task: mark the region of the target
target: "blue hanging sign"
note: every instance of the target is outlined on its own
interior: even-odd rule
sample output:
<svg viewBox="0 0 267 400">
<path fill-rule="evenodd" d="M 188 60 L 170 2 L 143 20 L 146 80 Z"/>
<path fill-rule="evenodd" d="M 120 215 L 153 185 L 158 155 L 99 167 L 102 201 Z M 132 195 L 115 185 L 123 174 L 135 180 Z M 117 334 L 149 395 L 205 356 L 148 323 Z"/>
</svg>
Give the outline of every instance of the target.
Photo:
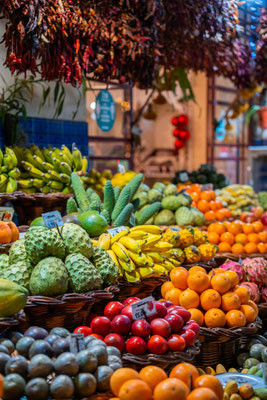
<svg viewBox="0 0 267 400">
<path fill-rule="evenodd" d="M 106 90 L 101 90 L 103 91 L 100 91 L 96 99 L 96 108 L 95 110 L 97 123 L 99 127 L 102 131 L 107 132 L 111 130 L 114 124 L 116 116 L 116 112 L 115 105 L 114 101 L 110 93 Z"/>
</svg>

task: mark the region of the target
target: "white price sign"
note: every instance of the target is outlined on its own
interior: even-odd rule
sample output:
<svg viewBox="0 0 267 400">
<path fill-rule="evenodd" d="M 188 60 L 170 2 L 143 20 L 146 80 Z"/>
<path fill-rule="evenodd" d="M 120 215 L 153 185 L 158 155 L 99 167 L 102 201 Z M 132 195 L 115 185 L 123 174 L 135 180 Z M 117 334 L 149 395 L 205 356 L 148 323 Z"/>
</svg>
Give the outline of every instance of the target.
<svg viewBox="0 0 267 400">
<path fill-rule="evenodd" d="M 175 226 L 171 226 L 170 229 L 171 231 L 178 232 L 182 229 L 180 228 Z"/>
<path fill-rule="evenodd" d="M 149 296 L 135 303 L 131 304 L 132 310 L 133 319 L 136 320 L 149 317 L 152 316 L 156 314 L 155 299 L 151 296 Z"/>
<path fill-rule="evenodd" d="M 59 227 L 64 225 L 64 223 L 61 215 L 59 211 L 52 211 L 54 212 L 43 213 L 42 216 L 44 220 L 46 227 L 50 229 Z"/>
<path fill-rule="evenodd" d="M 124 226 L 120 226 L 122 227 L 118 227 L 110 229 L 107 230 L 111 237 L 113 237 L 117 235 L 119 233 L 123 231 L 127 231 L 128 233 L 128 229 Z"/>
<path fill-rule="evenodd" d="M 11 207 L 0 207 L 0 220 L 5 222 L 9 222 L 12 221 L 14 213 L 14 209 Z"/>
</svg>

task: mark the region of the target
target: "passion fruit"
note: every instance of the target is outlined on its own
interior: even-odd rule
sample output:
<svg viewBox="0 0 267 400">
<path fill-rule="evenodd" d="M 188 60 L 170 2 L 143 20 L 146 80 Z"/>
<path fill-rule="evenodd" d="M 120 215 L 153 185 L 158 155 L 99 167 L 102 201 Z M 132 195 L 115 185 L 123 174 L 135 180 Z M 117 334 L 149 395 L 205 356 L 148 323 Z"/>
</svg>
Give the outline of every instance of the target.
<svg viewBox="0 0 267 400">
<path fill-rule="evenodd" d="M 75 390 L 79 397 L 83 398 L 84 397 L 88 397 L 94 394 L 96 390 L 97 384 L 96 378 L 92 374 L 88 373 L 80 373 L 75 377 L 74 382 L 75 386 Z"/>
<path fill-rule="evenodd" d="M 80 373 L 81 372 L 87 372 L 91 373 L 95 371 L 98 365 L 98 361 L 95 355 L 91 352 L 87 350 L 81 350 L 77 355 L 77 359 L 79 366 Z"/>
<path fill-rule="evenodd" d="M 107 350 L 108 356 L 113 355 L 118 357 L 121 358 L 121 353 L 118 348 L 111 346 L 107 346 Z"/>
<path fill-rule="evenodd" d="M 65 338 L 60 338 L 53 343 L 52 348 L 53 351 L 56 356 L 60 355 L 61 353 L 68 352 L 70 347 L 69 342 L 69 340 Z"/>
<path fill-rule="evenodd" d="M 16 373 L 12 373 L 4 377 L 4 389 L 3 400 L 16 400 L 21 398 L 24 392 L 26 384 L 25 380 L 20 375 Z"/>
<path fill-rule="evenodd" d="M 8 339 L 4 338 L 2 338 L 1 340 L 0 338 L 0 343 L 1 345 L 6 347 L 10 355 L 15 349 L 15 347 L 12 341 Z"/>
<path fill-rule="evenodd" d="M 65 328 L 60 327 L 56 327 L 54 328 L 48 333 L 53 334 L 54 334 L 61 337 L 61 338 L 65 338 L 70 335 L 70 332 Z"/>
<path fill-rule="evenodd" d="M 16 345 L 16 343 L 17 343 L 19 339 L 23 337 L 23 334 L 19 332 L 14 331 L 10 331 L 7 336 L 8 339 L 11 340 L 14 345 Z"/>
<path fill-rule="evenodd" d="M 55 399 L 61 399 L 70 398 L 73 396 L 75 388 L 72 380 L 69 376 L 65 375 L 57 375 L 54 380 L 50 386 L 50 393 L 52 398 Z"/>
<path fill-rule="evenodd" d="M 49 386 L 45 379 L 41 378 L 35 378 L 30 380 L 27 384 L 25 389 L 25 393 L 27 397 L 28 400 L 47 400 L 49 393 Z"/>
<path fill-rule="evenodd" d="M 60 339 L 60 336 L 53 334 L 49 334 L 44 340 L 48 342 L 51 345 L 49 346 L 53 346 L 53 344 L 56 340 Z"/>
<path fill-rule="evenodd" d="M 29 357 L 29 351 L 31 347 L 35 341 L 35 339 L 31 337 L 23 337 L 17 342 L 16 347 L 16 349 L 19 354 L 27 358 Z"/>
<path fill-rule="evenodd" d="M 30 348 L 29 353 L 29 357 L 30 359 L 33 357 L 38 354 L 44 354 L 50 357 L 53 355 L 53 351 L 52 348 L 49 343 L 44 340 L 36 340 L 32 345 Z"/>
<path fill-rule="evenodd" d="M 79 370 L 79 365 L 77 359 L 75 355 L 69 352 L 66 352 L 59 355 L 54 364 L 54 368 L 57 374 L 62 374 L 70 376 L 73 376 L 77 374 Z"/>
<path fill-rule="evenodd" d="M 13 357 L 10 358 L 7 362 L 5 366 L 5 373 L 6 375 L 14 373 L 18 374 L 24 377 L 25 378 L 27 377 L 28 369 L 28 363 L 26 358 L 20 355 L 19 356 Z"/>
<path fill-rule="evenodd" d="M 36 340 L 44 339 L 48 334 L 47 330 L 46 330 L 43 328 L 35 326 L 32 326 L 25 331 L 24 336 L 28 336 L 32 337 Z"/>
<path fill-rule="evenodd" d="M 89 348 L 88 347 L 88 352 L 89 351 L 96 357 L 98 362 L 98 366 L 101 365 L 105 365 L 107 362 L 108 358 L 107 349 L 102 346 L 96 345 L 98 346 L 93 346 Z"/>
<path fill-rule="evenodd" d="M 54 368 L 52 360 L 47 356 L 44 354 L 38 354 L 33 357 L 32 358 L 28 366 L 28 372 L 30 376 L 30 377 L 34 378 L 39 377 L 46 377 L 52 373 Z"/>
<path fill-rule="evenodd" d="M 97 390 L 101 392 L 109 391 L 110 389 L 110 379 L 113 373 L 113 369 L 108 366 L 104 365 L 100 365 L 102 366 L 99 366 L 94 374 L 95 377 L 97 381 Z"/>
<path fill-rule="evenodd" d="M 0 355 L 0 374 L 4 374 L 5 368 L 6 363 L 11 359 L 11 356 L 8 354 L 1 352 Z"/>
</svg>

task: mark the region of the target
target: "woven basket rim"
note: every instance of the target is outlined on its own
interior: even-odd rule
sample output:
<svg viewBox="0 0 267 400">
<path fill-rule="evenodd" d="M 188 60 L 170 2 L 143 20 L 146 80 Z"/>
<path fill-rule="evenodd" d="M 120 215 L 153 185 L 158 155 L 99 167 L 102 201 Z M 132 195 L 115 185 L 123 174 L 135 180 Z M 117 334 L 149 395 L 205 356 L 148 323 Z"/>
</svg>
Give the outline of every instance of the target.
<svg viewBox="0 0 267 400">
<path fill-rule="evenodd" d="M 239 261 L 240 257 L 242 259 L 249 257 L 250 258 L 254 258 L 259 257 L 267 259 L 267 253 L 254 253 L 248 254 L 242 253 L 244 254 L 237 254 L 229 253 L 225 252 L 227 253 L 218 253 L 215 255 L 215 259 L 218 259 L 227 258 L 233 261 Z"/>
<path fill-rule="evenodd" d="M 155 282 L 164 282 L 167 278 L 168 280 L 168 276 L 160 276 L 156 277 L 153 277 L 145 278 L 138 282 L 134 283 L 129 282 L 125 281 L 118 281 L 117 283 L 119 288 L 124 287 L 140 287 L 140 285 L 145 284 L 152 284 Z"/>
<path fill-rule="evenodd" d="M 25 320 L 25 315 L 23 311 L 18 312 L 20 313 L 15 314 L 12 316 L 8 317 L 4 317 L 0 318 L 0 327 L 9 327 L 18 325 L 20 322 Z"/>
<path fill-rule="evenodd" d="M 267 302 L 263 303 L 261 303 L 257 304 L 259 310 L 264 309 L 264 310 L 267 309 Z"/>
<path fill-rule="evenodd" d="M 250 336 L 257 332 L 260 327 L 261 329 L 262 323 L 261 319 L 258 316 L 257 318 L 254 322 L 247 325 L 243 327 L 221 328 L 222 327 L 214 328 L 200 327 L 200 334 L 201 336 L 218 338 L 219 337 L 224 336 L 230 338 L 238 338 L 242 336 Z"/>
<path fill-rule="evenodd" d="M 50 193 L 46 194 L 37 192 L 35 193 L 28 194 L 24 192 L 20 191 L 15 191 L 17 192 L 13 192 L 11 196 L 13 200 L 20 199 L 34 200 L 38 200 L 43 199 L 43 200 L 60 199 L 67 199 L 72 196 L 74 195 L 72 194 L 68 194 L 59 192 L 55 193 Z M 4 192 L 4 196 L 4 198 L 6 194 Z M 3 194 L 3 193 L 1 193 L 1 197 Z M 6 195 L 9 196 L 9 194 Z"/>
</svg>

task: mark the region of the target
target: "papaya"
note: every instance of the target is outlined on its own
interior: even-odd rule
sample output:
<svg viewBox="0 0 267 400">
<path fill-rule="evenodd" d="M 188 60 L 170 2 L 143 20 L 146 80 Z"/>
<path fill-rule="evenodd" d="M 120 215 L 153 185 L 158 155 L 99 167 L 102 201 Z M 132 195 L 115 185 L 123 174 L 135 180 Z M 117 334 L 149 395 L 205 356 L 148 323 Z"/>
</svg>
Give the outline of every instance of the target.
<svg viewBox="0 0 267 400">
<path fill-rule="evenodd" d="M 254 395 L 254 391 L 252 386 L 249 384 L 245 384 L 239 387 L 239 393 L 241 397 L 245 400 L 250 398 Z"/>
<path fill-rule="evenodd" d="M 101 235 L 106 229 L 108 225 L 106 219 L 96 211 L 91 210 L 82 213 L 78 215 L 79 220 L 81 221 L 82 227 L 86 230 L 90 237 L 95 237 Z"/>
<path fill-rule="evenodd" d="M 11 281 L 4 279 L 0 279 L 0 318 L 12 316 L 22 309 L 26 304 L 28 292 L 25 288 Z"/>
</svg>

